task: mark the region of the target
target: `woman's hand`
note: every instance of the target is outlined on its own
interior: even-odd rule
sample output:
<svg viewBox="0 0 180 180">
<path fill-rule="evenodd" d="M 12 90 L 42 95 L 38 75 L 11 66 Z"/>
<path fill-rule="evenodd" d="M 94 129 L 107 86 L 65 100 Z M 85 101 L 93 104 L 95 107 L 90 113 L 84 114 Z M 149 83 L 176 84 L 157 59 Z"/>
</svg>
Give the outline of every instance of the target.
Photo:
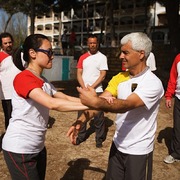
<svg viewBox="0 0 180 180">
<path fill-rule="evenodd" d="M 98 96 L 105 99 L 106 99 L 106 100 L 109 104 L 113 104 L 113 103 L 116 98 L 112 96 L 110 97 Z"/>
</svg>

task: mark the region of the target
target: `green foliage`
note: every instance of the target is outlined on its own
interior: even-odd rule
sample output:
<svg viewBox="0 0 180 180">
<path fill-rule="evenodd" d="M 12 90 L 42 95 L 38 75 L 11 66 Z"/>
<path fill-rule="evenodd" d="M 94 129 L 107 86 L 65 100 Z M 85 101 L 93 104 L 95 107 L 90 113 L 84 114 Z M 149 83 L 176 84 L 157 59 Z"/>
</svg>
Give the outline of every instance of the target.
<svg viewBox="0 0 180 180">
<path fill-rule="evenodd" d="M 82 7 L 83 0 L 43 0 L 43 3 L 50 6 L 51 5 L 52 7 L 54 12 L 58 12 L 67 11 L 71 9 L 72 8 L 76 9 L 77 8 Z"/>
<path fill-rule="evenodd" d="M 32 24 L 34 23 L 34 19 L 36 15 L 43 14 L 47 12 L 49 12 L 51 7 L 43 3 L 43 0 L 26 0 L 25 2 L 21 0 L 1 0 L 0 3 L 0 7 L 6 11 L 8 15 L 8 18 L 5 27 L 4 31 L 6 31 L 8 25 L 13 15 L 19 12 L 21 12 L 25 14 L 30 16 Z M 34 30 L 32 28 L 31 32 L 32 34 Z"/>
<path fill-rule="evenodd" d="M 16 13 L 21 12 L 27 15 L 30 15 L 31 11 L 31 0 L 26 0 L 26 2 L 25 2 L 21 0 L 1 0 L 0 4 L 1 8 L 3 8 L 8 14 L 12 15 Z M 44 4 L 42 0 L 36 0 L 35 3 L 36 1 L 35 5 L 34 10 L 35 8 L 35 12 L 36 16 L 38 14 L 42 14 L 47 12 L 51 9 L 50 8 L 48 5 Z"/>
<path fill-rule="evenodd" d="M 14 14 L 20 12 L 26 13 L 28 12 L 30 8 L 29 9 L 30 5 L 30 1 L 27 1 L 25 4 L 24 1 L 18 0 L 2 0 L 1 4 L 1 8 L 2 8 L 9 14 Z"/>
<path fill-rule="evenodd" d="M 1 33 L 5 31 L 8 32 L 13 35 L 14 41 L 14 48 L 19 47 L 22 43 L 26 37 L 27 35 L 27 16 L 22 13 L 17 13 L 13 15 L 11 20 L 9 22 L 8 26 L 6 30 L 3 29 L 5 29 L 4 27 L 6 22 L 8 18 L 8 16 L 6 12 L 2 11 L 1 13 L 0 20 L 2 29 L 1 27 L 0 32 Z"/>
</svg>

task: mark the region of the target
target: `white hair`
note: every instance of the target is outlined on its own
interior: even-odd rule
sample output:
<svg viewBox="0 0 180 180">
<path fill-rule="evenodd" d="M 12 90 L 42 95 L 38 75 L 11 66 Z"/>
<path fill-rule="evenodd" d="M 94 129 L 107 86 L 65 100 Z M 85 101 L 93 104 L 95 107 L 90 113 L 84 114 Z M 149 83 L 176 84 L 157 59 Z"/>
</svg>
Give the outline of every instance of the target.
<svg viewBox="0 0 180 180">
<path fill-rule="evenodd" d="M 144 33 L 140 32 L 133 32 L 135 33 L 131 33 L 124 36 L 121 40 L 121 45 L 128 44 L 126 43 L 131 42 L 132 46 L 132 49 L 135 50 L 139 51 L 143 50 L 145 53 L 145 55 L 146 59 L 149 55 L 152 49 L 152 42 L 148 36 Z"/>
</svg>

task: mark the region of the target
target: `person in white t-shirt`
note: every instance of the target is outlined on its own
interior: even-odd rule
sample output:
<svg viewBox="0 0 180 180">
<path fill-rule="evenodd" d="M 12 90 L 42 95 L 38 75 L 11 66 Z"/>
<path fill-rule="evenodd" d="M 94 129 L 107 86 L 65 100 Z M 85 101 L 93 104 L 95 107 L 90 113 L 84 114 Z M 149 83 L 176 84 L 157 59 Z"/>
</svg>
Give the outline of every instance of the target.
<svg viewBox="0 0 180 180">
<path fill-rule="evenodd" d="M 114 180 L 138 180 L 143 179 L 152 180 L 152 171 L 153 157 L 154 141 L 157 124 L 157 117 L 160 101 L 164 94 L 164 91 L 162 83 L 156 75 L 150 71 L 146 64 L 146 60 L 152 48 L 152 42 L 145 33 L 139 32 L 135 33 L 131 33 L 124 36 L 121 40 L 121 51 L 120 58 L 124 66 L 129 71 L 121 72 L 111 79 L 107 87 L 99 98 L 92 87 L 88 86 L 87 89 L 77 88 L 80 94 L 80 98 L 82 103 L 94 109 L 109 112 L 117 113 L 115 124 L 116 124 L 116 128 L 109 156 L 108 167 L 106 175 L 107 180 L 113 179 Z M 76 124 L 70 128 L 67 135 L 70 137 L 72 143 L 75 144 L 77 134 L 80 128 L 80 124 Z M 85 121 L 94 116 L 97 112 L 93 111 L 89 111 L 89 118 L 81 117 L 77 120 Z"/>
<path fill-rule="evenodd" d="M 156 62 L 154 54 L 151 52 L 150 53 L 146 61 L 146 65 L 150 68 L 151 72 L 152 70 L 153 72 L 157 70 L 156 66 Z"/>
<path fill-rule="evenodd" d="M 22 63 L 21 58 L 21 54 L 23 50 L 23 58 L 28 64 L 27 68 L 23 70 L 15 77 L 13 84 L 12 107 L 13 105 L 12 117 L 9 122 L 9 125 L 3 138 L 2 142 L 2 146 L 4 157 L 12 178 L 13 179 L 22 180 L 20 179 L 45 180 L 46 162 L 45 133 L 46 134 L 49 117 L 49 110 L 63 111 L 67 112 L 68 111 L 84 110 L 89 109 L 81 103 L 79 98 L 69 96 L 57 91 L 53 85 L 48 80 L 42 76 L 43 68 L 49 69 L 52 67 L 53 53 L 51 43 L 45 35 L 39 34 L 33 34 L 26 38 L 22 48 L 19 48 L 13 55 L 16 61 Z"/>
<path fill-rule="evenodd" d="M 100 95 L 103 91 L 102 82 L 104 81 L 106 74 L 107 69 L 108 71 L 107 57 L 98 50 L 99 46 L 99 42 L 97 36 L 93 34 L 90 34 L 87 40 L 88 50 L 88 52 L 84 53 L 82 56 L 81 55 L 77 64 L 77 79 L 79 83 L 82 88 L 86 88 L 88 84 L 89 85 L 94 88 L 95 88 L 97 94 Z M 94 117 L 94 123 L 96 135 L 95 140 L 96 138 L 96 147 L 100 149 L 105 138 L 105 123 L 104 112 L 102 111 L 100 112 L 99 112 L 97 116 Z M 76 141 L 76 145 L 78 145 L 82 142 L 86 140 L 88 136 L 86 128 L 86 124 L 84 124 L 79 133 Z M 79 115 L 81 114 L 79 111 Z"/>
<path fill-rule="evenodd" d="M 11 118 L 12 107 L 11 100 L 12 96 L 13 82 L 14 78 L 20 71 L 15 65 L 13 62 L 12 58 L 13 46 L 13 42 L 14 42 L 13 38 L 11 34 L 7 32 L 5 32 L 0 34 L 0 45 L 1 49 L 0 54 L 0 96 L 5 119 L 5 129 L 7 129 L 9 123 L 9 119 Z"/>
</svg>

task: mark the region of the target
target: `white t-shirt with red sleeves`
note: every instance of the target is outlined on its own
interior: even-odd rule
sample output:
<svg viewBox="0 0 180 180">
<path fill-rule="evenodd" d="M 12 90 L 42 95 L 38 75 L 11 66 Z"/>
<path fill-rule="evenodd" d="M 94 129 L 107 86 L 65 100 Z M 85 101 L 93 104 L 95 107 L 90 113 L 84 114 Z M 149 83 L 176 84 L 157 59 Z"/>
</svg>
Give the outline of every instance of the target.
<svg viewBox="0 0 180 180">
<path fill-rule="evenodd" d="M 174 94 L 179 100 L 180 98 L 180 52 L 175 58 L 172 65 L 170 72 L 170 75 L 167 88 L 165 95 L 166 99 L 171 100 Z"/>
<path fill-rule="evenodd" d="M 5 99 L 7 100 L 12 98 L 13 81 L 15 77 L 20 71 L 14 64 L 11 56 L 6 53 L 2 51 L 0 53 L 0 99 L 5 100 Z"/>
<path fill-rule="evenodd" d="M 41 78 L 36 76 L 28 70 L 24 70 L 15 77 L 14 83 L 14 87 L 12 101 L 13 108 L 12 115 L 9 125 L 3 139 L 2 147 L 4 150 L 16 153 L 22 153 L 26 154 L 33 153 L 37 153 L 41 151 L 44 147 L 45 135 L 49 118 L 49 109 L 29 98 L 28 95 L 30 91 L 36 88 L 42 88 L 44 92 L 45 92 L 51 96 L 57 92 L 53 85 L 48 82 L 45 78 Z"/>
<path fill-rule="evenodd" d="M 77 66 L 78 69 L 83 69 L 82 77 L 84 82 L 87 87 L 87 85 L 91 85 L 99 78 L 100 74 L 100 71 L 104 70 L 108 70 L 107 57 L 99 51 L 95 54 L 91 54 L 88 52 L 82 55 L 79 60 Z M 103 90 L 102 83 L 96 88 L 96 92 L 103 92 Z"/>
</svg>

